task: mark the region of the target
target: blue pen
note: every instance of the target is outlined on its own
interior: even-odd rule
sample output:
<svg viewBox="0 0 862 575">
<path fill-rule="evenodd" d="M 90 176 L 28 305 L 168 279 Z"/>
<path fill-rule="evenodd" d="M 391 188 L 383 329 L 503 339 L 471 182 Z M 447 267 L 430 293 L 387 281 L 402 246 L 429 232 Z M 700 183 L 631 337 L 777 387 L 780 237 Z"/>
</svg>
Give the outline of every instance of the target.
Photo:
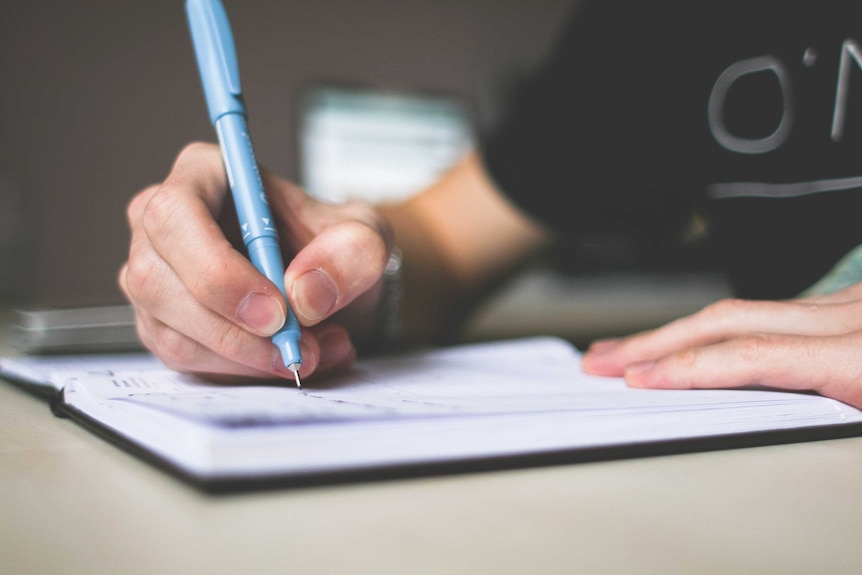
<svg viewBox="0 0 862 575">
<path fill-rule="evenodd" d="M 211 120 L 217 133 L 229 182 L 240 223 L 244 243 L 254 266 L 278 287 L 287 302 L 283 278 L 284 270 L 276 229 L 268 205 L 251 142 L 247 125 L 247 112 L 243 101 L 233 37 L 224 7 L 219 0 L 187 0 L 186 9 L 195 53 Z M 302 388 L 298 372 L 302 359 L 299 345 L 300 325 L 288 304 L 286 324 L 271 338 L 282 354 L 284 363 L 294 374 L 297 387 Z"/>
</svg>

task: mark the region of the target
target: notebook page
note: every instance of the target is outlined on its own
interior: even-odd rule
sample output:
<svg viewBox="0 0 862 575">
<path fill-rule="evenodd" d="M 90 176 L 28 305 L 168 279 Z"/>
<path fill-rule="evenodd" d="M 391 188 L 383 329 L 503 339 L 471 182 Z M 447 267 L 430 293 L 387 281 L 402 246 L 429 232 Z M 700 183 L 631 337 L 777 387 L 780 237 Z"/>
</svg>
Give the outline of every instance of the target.
<svg viewBox="0 0 862 575">
<path fill-rule="evenodd" d="M 0 358 L 0 375 L 27 383 L 60 389 L 70 377 L 85 375 L 111 375 L 117 372 L 164 369 L 164 365 L 152 355 L 145 353 L 125 353 L 117 354 L 57 355 L 6 357 Z"/>
<path fill-rule="evenodd" d="M 813 395 L 751 390 L 636 390 L 627 388 L 621 379 L 590 377 L 580 371 L 580 355 L 566 343 L 543 338 L 473 346 L 358 362 L 356 369 L 300 391 L 288 384 L 277 386 L 229 386 L 208 384 L 191 377 L 164 370 L 82 378 L 67 385 L 66 401 L 181 465 L 191 466 L 204 475 L 213 471 L 254 474 L 264 471 L 294 472 L 464 457 L 479 457 L 557 449 L 838 423 L 848 421 L 838 402 Z M 525 374 L 523 361 L 532 367 Z"/>
</svg>

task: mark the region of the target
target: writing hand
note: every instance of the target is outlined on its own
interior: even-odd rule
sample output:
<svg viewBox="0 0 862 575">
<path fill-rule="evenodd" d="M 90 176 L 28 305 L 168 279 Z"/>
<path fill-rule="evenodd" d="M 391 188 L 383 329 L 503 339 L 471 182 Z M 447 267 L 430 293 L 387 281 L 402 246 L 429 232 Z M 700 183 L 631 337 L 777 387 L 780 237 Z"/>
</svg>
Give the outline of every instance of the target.
<svg viewBox="0 0 862 575">
<path fill-rule="evenodd" d="M 597 375 L 624 376 L 629 386 L 647 388 L 724 388 L 756 385 L 795 390 L 811 390 L 862 408 L 862 282 L 834 294 L 783 301 L 750 301 L 730 299 L 717 302 L 690 316 L 677 320 L 657 329 L 618 340 L 603 340 L 594 343 L 583 357 L 583 370 Z"/>
<path fill-rule="evenodd" d="M 286 308 L 278 288 L 258 272 L 230 238 L 238 238 L 238 222 L 229 218 L 231 208 L 224 169 L 218 146 L 198 143 L 187 146 L 179 155 L 166 181 L 137 193 L 128 206 L 128 218 L 131 231 L 130 256 L 119 272 L 119 285 L 135 309 L 138 334 L 143 344 L 171 368 L 219 379 L 293 377 L 269 338 L 284 322 Z M 387 220 L 369 206 L 359 203 L 331 205 L 314 200 L 293 184 L 261 170 L 272 212 L 277 222 L 285 262 L 290 262 L 285 273 L 285 286 L 290 304 L 303 328 L 301 377 L 342 367 L 354 360 L 356 352 L 348 325 L 333 320 L 332 315 L 349 307 L 356 318 L 373 316 L 383 271 L 394 242 Z"/>
</svg>

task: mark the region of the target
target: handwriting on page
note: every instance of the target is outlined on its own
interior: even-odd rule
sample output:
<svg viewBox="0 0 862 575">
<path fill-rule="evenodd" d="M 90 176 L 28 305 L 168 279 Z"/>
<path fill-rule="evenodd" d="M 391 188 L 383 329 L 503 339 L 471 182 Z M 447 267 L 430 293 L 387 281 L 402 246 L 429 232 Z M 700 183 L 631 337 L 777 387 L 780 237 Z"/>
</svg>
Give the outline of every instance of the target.
<svg viewBox="0 0 862 575">
<path fill-rule="evenodd" d="M 499 344 L 462 353 L 451 351 L 368 361 L 343 374 L 307 387 L 303 393 L 289 386 L 225 386 L 206 383 L 198 379 L 167 370 L 130 373 L 120 376 L 87 379 L 86 392 L 105 402 L 147 408 L 222 427 L 248 427 L 311 423 L 368 421 L 384 419 L 511 415 L 516 414 L 573 412 L 585 417 L 610 413 L 623 414 L 668 413 L 720 407 L 742 402 L 738 391 L 711 390 L 701 393 L 628 389 L 620 379 L 601 378 L 584 375 L 580 368 L 580 356 L 567 346 L 558 348 L 544 341 L 533 349 L 521 343 L 517 349 L 518 366 L 499 361 L 508 356 Z M 794 394 L 751 391 L 744 396 L 745 405 L 754 408 L 785 403 L 797 406 L 806 399 Z M 525 374 L 521 361 L 532 367 Z M 820 403 L 819 407 L 830 411 L 831 405 Z"/>
</svg>

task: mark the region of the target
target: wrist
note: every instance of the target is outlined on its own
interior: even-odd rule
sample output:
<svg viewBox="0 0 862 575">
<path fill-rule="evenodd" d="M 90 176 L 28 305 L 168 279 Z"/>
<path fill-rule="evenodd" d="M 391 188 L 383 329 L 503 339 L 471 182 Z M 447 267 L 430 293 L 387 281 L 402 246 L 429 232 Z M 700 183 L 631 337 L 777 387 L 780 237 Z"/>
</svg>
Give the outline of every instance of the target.
<svg viewBox="0 0 862 575">
<path fill-rule="evenodd" d="M 380 298 L 372 322 L 371 335 L 362 347 L 364 352 L 370 354 L 379 354 L 391 350 L 400 338 L 402 323 L 403 284 L 402 277 L 402 264 L 403 258 L 401 250 L 396 246 L 391 253 L 383 274 Z"/>
</svg>

